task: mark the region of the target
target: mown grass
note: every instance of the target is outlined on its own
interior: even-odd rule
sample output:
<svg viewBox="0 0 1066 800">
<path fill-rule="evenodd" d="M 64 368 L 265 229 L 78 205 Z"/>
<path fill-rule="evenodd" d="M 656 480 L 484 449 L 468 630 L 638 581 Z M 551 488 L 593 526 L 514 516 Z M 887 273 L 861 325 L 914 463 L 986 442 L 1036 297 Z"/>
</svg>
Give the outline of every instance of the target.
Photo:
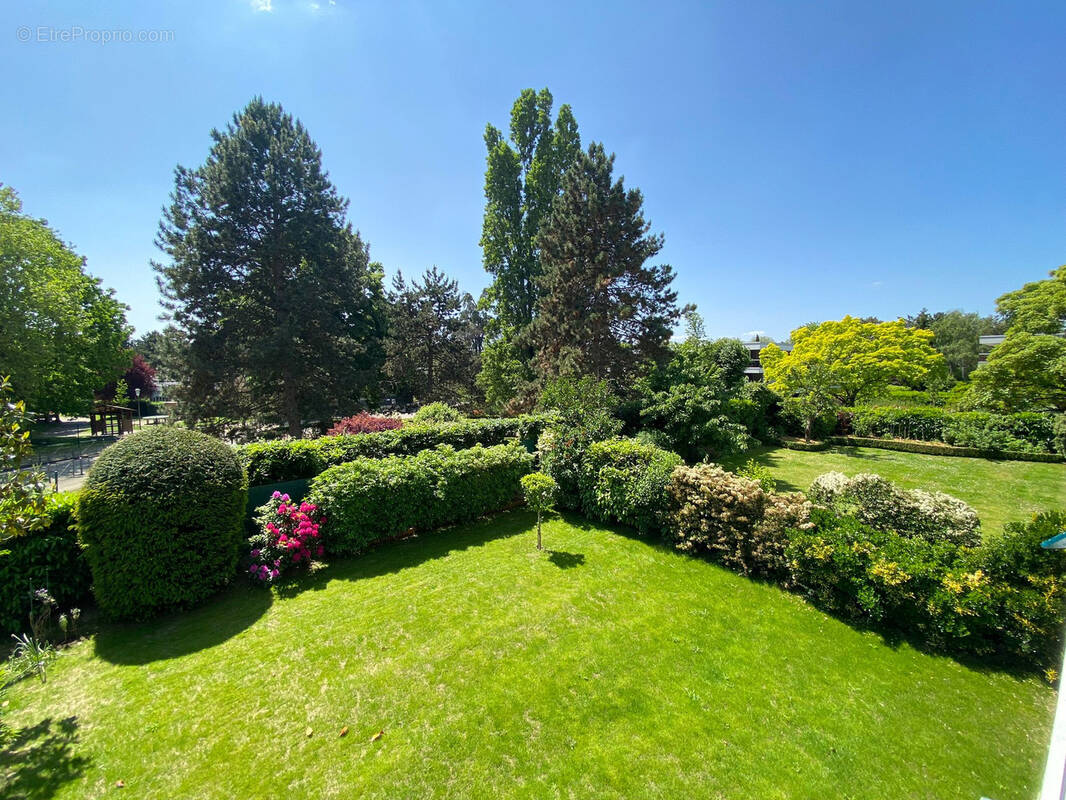
<svg viewBox="0 0 1066 800">
<path fill-rule="evenodd" d="M 833 447 L 825 451 L 805 452 L 779 448 L 763 448 L 723 460 L 723 466 L 733 470 L 751 458 L 768 467 L 779 482 L 779 489 L 806 491 L 815 477 L 829 471 L 840 471 L 850 476 L 862 472 L 873 472 L 906 488 L 936 489 L 956 496 L 973 506 L 978 513 L 985 533 L 999 534 L 1005 521 L 1024 521 L 1035 512 L 1066 508 L 1066 464 L 1007 461 L 917 454 L 861 447 Z"/>
<path fill-rule="evenodd" d="M 546 553 L 534 550 L 533 516 L 520 512 L 390 545 L 323 570 L 276 595 L 239 586 L 203 608 L 140 625 L 107 627 L 62 654 L 45 685 L 23 681 L 10 694 L 9 722 L 22 733 L 0 758 L 0 795 L 7 797 L 166 797 L 170 798 L 695 797 L 994 797 L 1000 800 L 1033 796 L 1042 768 L 1056 694 L 1038 679 L 970 666 L 850 627 L 777 588 L 576 518 L 551 520 L 545 527 Z"/>
</svg>

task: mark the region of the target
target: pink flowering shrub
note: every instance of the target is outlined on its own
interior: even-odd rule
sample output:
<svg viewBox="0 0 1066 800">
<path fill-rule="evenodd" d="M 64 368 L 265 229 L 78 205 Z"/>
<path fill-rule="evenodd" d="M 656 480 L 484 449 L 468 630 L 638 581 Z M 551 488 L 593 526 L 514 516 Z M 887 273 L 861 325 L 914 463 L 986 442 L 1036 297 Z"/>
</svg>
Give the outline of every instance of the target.
<svg viewBox="0 0 1066 800">
<path fill-rule="evenodd" d="M 324 520 L 317 512 L 317 507 L 309 503 L 294 503 L 289 495 L 275 491 L 269 501 L 258 510 L 256 517 L 258 532 L 248 539 L 251 547 L 248 573 L 253 580 L 268 585 L 277 581 L 291 568 L 309 565 L 313 558 L 322 557 L 324 550 L 320 537 L 320 526 Z"/>
<path fill-rule="evenodd" d="M 402 420 L 396 417 L 376 416 L 364 412 L 342 419 L 329 430 L 327 435 L 332 436 L 350 434 L 373 433 L 400 428 L 403 424 Z"/>
</svg>

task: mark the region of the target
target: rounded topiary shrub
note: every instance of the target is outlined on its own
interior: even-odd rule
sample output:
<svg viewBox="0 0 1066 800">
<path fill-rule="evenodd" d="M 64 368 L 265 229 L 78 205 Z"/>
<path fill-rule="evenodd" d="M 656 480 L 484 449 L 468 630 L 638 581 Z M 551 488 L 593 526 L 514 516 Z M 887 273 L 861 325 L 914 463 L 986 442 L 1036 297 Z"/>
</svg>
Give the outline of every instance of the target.
<svg viewBox="0 0 1066 800">
<path fill-rule="evenodd" d="M 105 450 L 93 465 L 78 504 L 78 530 L 93 577 L 93 592 L 101 609 L 112 619 L 144 619 L 162 610 L 187 606 L 204 599 L 230 580 L 235 573 L 248 489 L 242 467 L 232 449 L 217 439 L 192 431 L 170 427 L 158 427 L 128 436 Z"/>
</svg>

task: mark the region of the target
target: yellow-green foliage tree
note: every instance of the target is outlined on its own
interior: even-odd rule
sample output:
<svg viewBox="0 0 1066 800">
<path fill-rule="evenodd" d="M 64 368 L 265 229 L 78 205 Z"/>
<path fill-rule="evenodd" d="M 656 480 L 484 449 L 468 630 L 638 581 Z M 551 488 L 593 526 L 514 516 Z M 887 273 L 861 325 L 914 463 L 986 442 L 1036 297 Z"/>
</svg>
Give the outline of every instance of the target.
<svg viewBox="0 0 1066 800">
<path fill-rule="evenodd" d="M 846 315 L 842 320 L 802 327 L 792 332 L 793 350 L 787 353 L 773 343 L 761 350 L 760 359 L 768 384 L 786 397 L 801 395 L 827 396 L 839 403 L 851 405 L 861 398 L 873 396 L 890 384 L 923 385 L 946 376 L 946 364 L 943 356 L 932 347 L 932 331 L 908 327 L 903 320 L 888 322 L 867 322 Z"/>
</svg>

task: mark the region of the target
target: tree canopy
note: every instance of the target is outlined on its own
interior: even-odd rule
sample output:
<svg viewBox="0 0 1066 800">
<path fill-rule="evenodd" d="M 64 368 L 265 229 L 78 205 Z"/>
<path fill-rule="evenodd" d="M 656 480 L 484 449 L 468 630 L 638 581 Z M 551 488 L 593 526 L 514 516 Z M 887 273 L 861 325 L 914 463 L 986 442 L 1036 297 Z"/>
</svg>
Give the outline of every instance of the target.
<svg viewBox="0 0 1066 800">
<path fill-rule="evenodd" d="M 890 384 L 923 385 L 945 373 L 945 358 L 932 347 L 933 332 L 918 328 L 908 328 L 904 321 L 873 323 L 846 316 L 842 320 L 824 322 L 815 326 L 806 326 L 792 331 L 793 350 L 787 353 L 773 343 L 761 350 L 760 359 L 768 385 L 787 397 L 797 394 L 817 398 L 828 395 L 843 404 L 852 405 L 860 398 L 872 396 Z"/>
<path fill-rule="evenodd" d="M 642 215 L 643 196 L 638 189 L 626 189 L 622 179 L 612 180 L 614 154 L 608 156 L 601 144 L 593 143 L 586 153 L 580 154 L 563 177 L 562 192 L 542 225 L 537 241 L 544 270 L 538 279 L 541 295 L 532 334 L 537 347 L 537 369 L 543 377 L 591 375 L 624 386 L 647 363 L 661 363 L 670 357 L 668 346 L 674 322 L 678 319 L 677 296 L 671 287 L 674 275 L 670 266 L 646 264 L 662 249 L 663 235 L 649 235 L 650 226 Z"/>
<path fill-rule="evenodd" d="M 974 372 L 967 398 L 974 406 L 1006 412 L 1055 410 L 1066 411 L 1066 339 L 1052 335 L 1010 331 L 1004 341 L 991 351 L 986 362 Z"/>
<path fill-rule="evenodd" d="M 1008 332 L 1021 332 L 1033 334 L 1057 334 L 1066 331 L 1066 264 L 1050 272 L 1049 279 L 1025 284 L 1022 288 L 1005 294 L 997 299 L 997 309 L 1009 325 Z"/>
<path fill-rule="evenodd" d="M 384 355 L 385 312 L 381 269 L 369 261 L 369 248 L 346 220 L 347 201 L 341 198 L 322 167 L 321 153 L 302 125 L 279 106 L 257 98 L 235 115 L 224 131 L 212 130 L 213 145 L 206 162 L 195 170 L 177 167 L 171 205 L 165 210 L 157 241 L 169 261 L 155 265 L 172 319 L 188 341 L 183 397 L 193 419 L 210 415 L 281 419 L 292 436 L 301 436 L 305 419 L 325 420 L 356 405 L 360 397 L 374 388 Z"/>
<path fill-rule="evenodd" d="M 966 380 L 977 366 L 979 354 L 979 337 L 986 329 L 985 319 L 973 312 L 968 313 L 957 310 L 952 310 L 941 315 L 931 323 L 930 328 L 934 334 L 932 343 L 935 348 L 944 355 L 947 365 L 956 379 Z"/>
<path fill-rule="evenodd" d="M 389 329 L 386 345 L 387 355 L 385 369 L 391 390 L 403 400 L 469 402 L 474 394 L 474 378 L 477 372 L 485 320 L 468 293 L 459 293 L 458 284 L 435 267 L 425 272 L 421 278 L 408 284 L 400 272 L 394 279 L 392 291 L 389 296 Z"/>
<path fill-rule="evenodd" d="M 124 346 L 130 332 L 125 319 L 126 307 L 84 270 L 85 260 L 62 242 L 46 221 L 23 214 L 21 201 L 11 188 L 0 186 L 0 329 L 0 374 L 8 374 L 14 392 L 34 411 L 75 414 L 86 413 L 92 405 L 94 393 L 116 378 L 130 362 L 130 353 Z"/>
<path fill-rule="evenodd" d="M 542 222 L 558 194 L 563 174 L 580 151 L 580 135 L 570 106 L 563 104 L 552 122 L 553 97 L 547 88 L 538 91 L 525 88 L 512 106 L 509 139 L 492 124 L 487 125 L 485 135 L 487 158 L 485 181 L 486 200 L 481 241 L 484 267 L 494 279 L 483 295 L 482 306 L 493 314 L 487 329 L 487 341 L 478 382 L 490 407 L 500 411 L 509 405 L 531 403 L 535 395 L 531 365 L 533 349 L 528 332 L 536 311 L 541 290 L 537 280 L 543 270 L 537 239 Z"/>
</svg>

